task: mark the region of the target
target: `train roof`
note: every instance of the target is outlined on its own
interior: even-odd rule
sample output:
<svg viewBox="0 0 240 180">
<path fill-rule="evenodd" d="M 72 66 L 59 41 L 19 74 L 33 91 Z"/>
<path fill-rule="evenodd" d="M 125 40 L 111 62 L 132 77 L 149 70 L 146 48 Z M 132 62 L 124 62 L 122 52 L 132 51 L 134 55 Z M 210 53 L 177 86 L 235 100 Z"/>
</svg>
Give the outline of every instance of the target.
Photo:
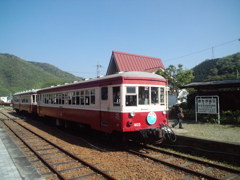
<svg viewBox="0 0 240 180">
<path fill-rule="evenodd" d="M 20 92 L 15 93 L 14 95 L 20 95 L 31 94 L 38 93 L 36 92 L 40 89 L 31 89 L 33 90 L 28 90 Z"/>
<path fill-rule="evenodd" d="M 58 85 L 45 88 L 37 90 L 40 91 L 44 91 L 61 89 L 70 86 L 75 86 L 86 83 L 93 83 L 103 81 L 120 78 L 123 77 L 141 78 L 148 79 L 155 79 L 163 81 L 166 81 L 166 79 L 160 75 L 154 74 L 155 73 L 142 72 L 136 71 L 133 71 L 129 72 L 120 72 L 116 74 L 109 75 L 97 78 L 91 79 L 87 79 L 83 81 L 76 82 L 70 83 L 66 83 L 62 85 Z"/>
<path fill-rule="evenodd" d="M 67 83 L 63 85 L 58 85 L 45 88 L 41 89 L 36 89 L 28 90 L 20 92 L 15 93 L 14 95 L 20 95 L 33 94 L 39 92 L 37 91 L 42 91 L 59 88 L 74 85 L 81 84 L 85 83 L 98 81 L 103 80 L 112 79 L 120 77 L 131 77 L 138 78 L 139 77 L 143 78 L 158 79 L 164 81 L 166 81 L 166 79 L 160 75 L 159 75 L 152 73 L 136 71 L 132 71 L 128 72 L 118 72 L 120 73 L 105 76 L 91 79 L 87 79 L 83 81 L 75 82 L 71 83 Z"/>
</svg>

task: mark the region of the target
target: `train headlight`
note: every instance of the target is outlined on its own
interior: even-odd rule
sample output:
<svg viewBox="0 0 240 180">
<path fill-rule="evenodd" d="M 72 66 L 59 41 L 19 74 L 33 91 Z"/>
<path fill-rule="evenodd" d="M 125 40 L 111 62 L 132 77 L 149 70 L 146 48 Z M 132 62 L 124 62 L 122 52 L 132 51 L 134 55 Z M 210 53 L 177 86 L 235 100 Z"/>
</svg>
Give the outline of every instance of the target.
<svg viewBox="0 0 240 180">
<path fill-rule="evenodd" d="M 132 121 L 128 121 L 127 124 L 128 127 L 132 126 L 133 122 Z"/>
<path fill-rule="evenodd" d="M 129 113 L 130 117 L 134 117 L 135 116 L 135 112 L 131 112 Z"/>
</svg>

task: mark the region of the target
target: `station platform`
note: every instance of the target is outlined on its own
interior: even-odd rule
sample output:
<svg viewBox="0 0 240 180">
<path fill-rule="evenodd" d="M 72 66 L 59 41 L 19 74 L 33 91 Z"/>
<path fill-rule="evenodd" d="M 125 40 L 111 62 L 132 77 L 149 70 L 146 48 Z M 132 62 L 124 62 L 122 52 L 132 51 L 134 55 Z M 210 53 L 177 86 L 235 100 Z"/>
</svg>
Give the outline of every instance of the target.
<svg viewBox="0 0 240 180">
<path fill-rule="evenodd" d="M 33 180 L 31 179 L 39 180 L 43 180 L 44 178 L 39 174 L 35 168 L 29 161 L 7 133 L 6 133 L 4 129 L 0 127 L 0 179 L 3 180 Z"/>
</svg>

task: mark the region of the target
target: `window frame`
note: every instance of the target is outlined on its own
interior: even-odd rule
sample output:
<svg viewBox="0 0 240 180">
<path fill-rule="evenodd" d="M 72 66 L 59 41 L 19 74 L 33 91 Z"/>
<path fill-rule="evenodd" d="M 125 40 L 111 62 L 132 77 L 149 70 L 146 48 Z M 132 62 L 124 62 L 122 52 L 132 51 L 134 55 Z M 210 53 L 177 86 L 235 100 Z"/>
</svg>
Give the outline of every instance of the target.
<svg viewBox="0 0 240 180">
<path fill-rule="evenodd" d="M 139 86 L 128 85 L 130 86 L 126 86 L 125 102 L 125 106 L 127 107 L 138 106 L 138 98 L 137 87 Z M 134 86 L 135 90 L 134 92 L 128 92 L 128 88 L 133 88 Z M 130 103 L 133 102 L 135 103 Z M 128 103 L 130 104 L 127 104 Z"/>
<path fill-rule="evenodd" d="M 102 87 L 101 88 L 101 100 L 108 100 L 108 86 L 104 86 Z"/>
<path fill-rule="evenodd" d="M 120 85 L 118 86 L 113 86 L 112 89 L 112 104 L 115 108 L 116 105 L 117 107 L 120 106 L 121 102 L 121 89 Z M 116 89 L 117 89 L 117 91 L 113 90 Z"/>
</svg>

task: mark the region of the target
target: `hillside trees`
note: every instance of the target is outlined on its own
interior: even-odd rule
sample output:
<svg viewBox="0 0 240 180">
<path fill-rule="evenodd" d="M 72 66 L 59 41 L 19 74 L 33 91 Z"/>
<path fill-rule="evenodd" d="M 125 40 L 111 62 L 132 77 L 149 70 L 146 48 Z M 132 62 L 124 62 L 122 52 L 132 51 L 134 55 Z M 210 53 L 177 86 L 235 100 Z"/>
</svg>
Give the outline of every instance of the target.
<svg viewBox="0 0 240 180">
<path fill-rule="evenodd" d="M 198 80 L 199 82 L 204 81 L 223 80 L 228 79 L 240 79 L 240 53 L 237 53 L 226 57 L 210 60 L 206 60 L 193 68 L 194 74 L 195 77 L 193 81 L 197 82 Z"/>
<path fill-rule="evenodd" d="M 170 65 L 165 71 L 161 69 L 160 69 L 155 73 L 161 75 L 165 78 L 168 79 L 168 83 L 169 83 L 170 90 L 169 94 L 176 94 L 179 88 L 180 87 L 186 84 L 191 82 L 194 77 L 193 75 L 193 71 L 191 70 L 184 70 L 182 64 L 179 64 L 176 68 L 174 65 Z"/>
<path fill-rule="evenodd" d="M 29 62 L 22 59 L 13 55 L 5 54 L 0 54 L 0 96 L 8 96 L 17 92 L 25 90 L 42 88 L 47 87 L 53 85 L 62 84 L 66 82 L 81 81 L 82 79 L 71 74 L 63 71 L 52 65 L 45 63 Z"/>
</svg>

